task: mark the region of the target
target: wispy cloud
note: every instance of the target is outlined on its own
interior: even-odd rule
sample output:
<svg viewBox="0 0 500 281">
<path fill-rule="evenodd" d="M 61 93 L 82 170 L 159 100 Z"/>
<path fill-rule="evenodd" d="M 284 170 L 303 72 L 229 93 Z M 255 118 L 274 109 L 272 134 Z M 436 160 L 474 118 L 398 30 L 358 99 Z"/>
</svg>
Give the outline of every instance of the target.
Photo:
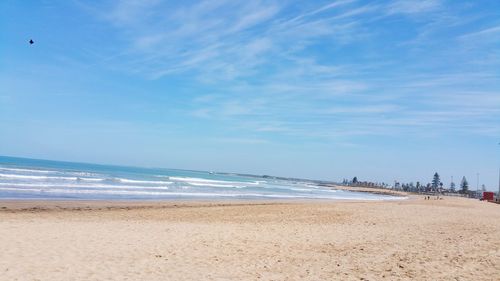
<svg viewBox="0 0 500 281">
<path fill-rule="evenodd" d="M 500 25 L 498 26 L 491 27 L 477 31 L 476 31 L 462 35 L 458 38 L 465 40 L 472 39 L 480 39 L 477 37 L 488 37 L 492 36 L 496 38 L 498 40 L 500 37 Z"/>
<path fill-rule="evenodd" d="M 367 135 L 393 135 L 403 132 L 442 131 L 491 133 L 498 131 L 489 129 L 498 118 L 498 112 L 494 107 L 500 108 L 498 98 L 498 72 L 488 68 L 477 69 L 479 63 L 470 61 L 469 49 L 453 43 L 458 39 L 462 42 L 480 38 L 493 38 L 500 33 L 500 27 L 493 25 L 464 34 L 457 33 L 457 27 L 472 25 L 479 19 L 478 15 L 463 13 L 467 10 L 458 4 L 450 8 L 448 2 L 437 0 L 409 1 L 383 1 L 367 4 L 362 1 L 344 0 L 296 5 L 279 1 L 261 1 L 239 2 L 219 0 L 175 4 L 157 0 L 139 1 L 109 2 L 98 9 L 90 9 L 94 15 L 114 28 L 125 44 L 119 56 L 109 57 L 106 64 L 115 69 L 155 80 L 174 78 L 188 79 L 195 89 L 204 88 L 193 99 L 185 114 L 194 118 L 210 119 L 260 135 L 287 135 L 334 139 L 339 137 Z M 477 66 L 473 72 L 469 66 L 473 63 Z M 489 67 L 498 65 L 490 62 Z"/>
<path fill-rule="evenodd" d="M 422 0 L 418 1 L 406 0 L 398 0 L 388 5 L 388 14 L 415 14 L 426 13 L 434 11 L 442 7 L 442 0 Z"/>
<path fill-rule="evenodd" d="M 309 17 L 313 16 L 326 11 L 348 4 L 355 2 L 357 0 L 345 0 L 341 1 L 335 1 L 327 4 L 311 11 L 306 12 L 292 18 L 284 22 L 284 24 L 290 24 L 288 23 L 298 22 L 303 19 Z"/>
<path fill-rule="evenodd" d="M 283 4 L 255 1 L 243 4 L 226 1 L 205 1 L 192 5 L 181 5 L 173 8 L 158 1 L 127 1 L 111 5 L 110 11 L 97 13 L 101 18 L 108 21 L 124 34 L 130 43 L 127 53 L 115 59 L 114 63 L 135 72 L 142 73 L 154 79 L 186 72 L 193 72 L 204 80 L 211 79 L 229 80 L 252 75 L 262 67 L 268 67 L 270 63 L 279 60 L 290 63 L 287 56 L 300 51 L 313 44 L 316 38 L 335 35 L 345 41 L 347 37 L 355 37 L 347 34 L 354 27 L 352 22 L 345 22 L 349 18 L 372 11 L 375 6 L 363 6 L 344 9 L 319 20 L 313 16 L 353 3 L 355 1 L 337 1 L 312 10 L 286 15 L 280 12 L 285 8 Z M 215 71 L 218 75 L 212 75 Z"/>
</svg>

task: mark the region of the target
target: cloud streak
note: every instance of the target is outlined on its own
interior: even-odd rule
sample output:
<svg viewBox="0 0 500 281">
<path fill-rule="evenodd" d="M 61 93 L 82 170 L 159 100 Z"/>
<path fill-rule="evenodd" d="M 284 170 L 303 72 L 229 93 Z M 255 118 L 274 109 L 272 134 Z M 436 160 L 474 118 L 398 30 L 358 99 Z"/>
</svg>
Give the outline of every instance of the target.
<svg viewBox="0 0 500 281">
<path fill-rule="evenodd" d="M 107 62 L 112 68 L 152 80 L 173 79 L 186 79 L 196 93 L 184 114 L 193 118 L 216 120 L 226 126 L 238 126 L 241 130 L 263 136 L 276 135 L 322 137 L 333 140 L 340 136 L 381 135 L 390 136 L 406 132 L 416 134 L 430 132 L 498 134 L 499 107 L 499 74 L 492 67 L 499 64 L 491 62 L 483 68 L 478 68 L 478 62 L 470 60 L 482 46 L 471 49 L 466 41 L 495 36 L 500 33 L 497 24 L 477 29 L 476 23 L 479 16 L 467 11 L 459 5 L 450 8 L 448 2 L 436 0 L 414 1 L 383 1 L 367 5 L 355 0 L 310 3 L 299 5 L 278 1 L 261 1 L 239 2 L 221 0 L 174 4 L 158 0 L 110 2 L 97 9 L 89 9 L 96 17 L 112 26 L 126 44 L 118 56 L 109 58 Z M 397 25 L 406 27 L 400 30 Z"/>
</svg>

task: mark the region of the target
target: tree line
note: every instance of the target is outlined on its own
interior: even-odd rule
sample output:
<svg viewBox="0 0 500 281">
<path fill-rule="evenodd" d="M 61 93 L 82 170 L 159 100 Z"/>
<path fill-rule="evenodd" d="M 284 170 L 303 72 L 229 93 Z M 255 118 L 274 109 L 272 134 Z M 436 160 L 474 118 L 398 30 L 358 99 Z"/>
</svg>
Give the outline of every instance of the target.
<svg viewBox="0 0 500 281">
<path fill-rule="evenodd" d="M 361 187 L 369 187 L 392 188 L 398 190 L 410 192 L 423 193 L 433 192 L 436 193 L 456 193 L 466 195 L 471 195 L 471 191 L 469 189 L 469 184 L 465 176 L 462 177 L 458 190 L 457 191 L 456 185 L 452 180 L 449 187 L 444 187 L 444 185 L 440 178 L 440 175 L 436 172 L 433 176 L 431 182 L 423 184 L 419 181 L 415 183 L 412 182 L 408 183 L 402 183 L 395 181 L 393 186 L 383 182 L 359 181 L 357 177 L 355 177 L 351 180 L 344 179 L 342 183 L 344 185 L 354 186 Z M 485 188 L 483 184 L 482 189 L 484 192 Z"/>
</svg>

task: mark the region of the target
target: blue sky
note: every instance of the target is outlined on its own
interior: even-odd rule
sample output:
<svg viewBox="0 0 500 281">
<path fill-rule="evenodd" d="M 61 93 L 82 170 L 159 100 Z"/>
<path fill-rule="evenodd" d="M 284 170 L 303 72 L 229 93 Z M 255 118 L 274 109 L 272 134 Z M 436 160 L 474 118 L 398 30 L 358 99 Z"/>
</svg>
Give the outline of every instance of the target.
<svg viewBox="0 0 500 281">
<path fill-rule="evenodd" d="M 394 1 L 158 1 L 0 1 L 0 155 L 18 156 L 62 160 L 251 173 L 338 180 L 355 176 L 362 180 L 385 181 L 429 181 L 437 170 L 447 186 L 452 175 L 457 183 L 464 174 L 475 188 L 476 172 L 489 189 L 497 189 L 500 152 L 500 1 L 446 1 L 442 0 Z M 30 38 L 36 42 L 30 46 L 27 42 Z"/>
</svg>

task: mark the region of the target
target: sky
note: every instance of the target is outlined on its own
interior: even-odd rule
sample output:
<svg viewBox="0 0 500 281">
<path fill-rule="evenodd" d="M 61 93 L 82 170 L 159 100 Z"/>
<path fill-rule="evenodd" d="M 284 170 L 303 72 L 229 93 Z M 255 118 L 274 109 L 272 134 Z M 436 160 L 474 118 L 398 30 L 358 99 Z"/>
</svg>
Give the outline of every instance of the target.
<svg viewBox="0 0 500 281">
<path fill-rule="evenodd" d="M 498 190 L 500 153 L 500 1 L 402 0 L 378 1 L 345 0 L 331 1 L 163 1 L 157 0 L 103 1 L 56 0 L 0 1 L 0 155 L 96 163 L 263 174 L 339 181 L 356 176 L 361 180 L 392 182 L 430 182 L 437 171 L 447 187 L 452 176 L 457 184 L 464 175 L 475 188 L 477 178 L 491 190 Z"/>
</svg>

